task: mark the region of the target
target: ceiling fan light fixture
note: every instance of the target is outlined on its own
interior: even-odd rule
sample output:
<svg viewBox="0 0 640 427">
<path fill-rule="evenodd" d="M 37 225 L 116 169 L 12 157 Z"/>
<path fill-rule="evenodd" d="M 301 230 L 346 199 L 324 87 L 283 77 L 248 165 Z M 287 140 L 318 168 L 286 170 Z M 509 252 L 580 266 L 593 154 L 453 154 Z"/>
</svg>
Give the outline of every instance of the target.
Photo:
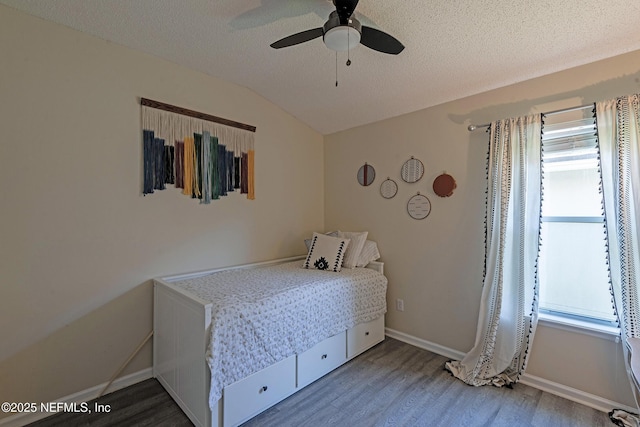
<svg viewBox="0 0 640 427">
<path fill-rule="evenodd" d="M 324 35 L 324 44 L 330 49 L 336 51 L 346 51 L 355 48 L 360 42 L 361 36 L 360 32 L 351 26 L 343 25 L 329 29 Z"/>
<path fill-rule="evenodd" d="M 314 28 L 287 36 L 271 44 L 272 48 L 279 49 L 307 42 L 322 36 L 325 44 L 329 49 L 336 51 L 348 51 L 361 44 L 375 51 L 396 55 L 403 51 L 404 47 L 401 42 L 385 32 L 371 27 L 363 26 L 354 16 L 354 10 L 359 0 L 333 0 L 336 10 L 332 11 L 323 26 L 319 28 Z"/>
</svg>

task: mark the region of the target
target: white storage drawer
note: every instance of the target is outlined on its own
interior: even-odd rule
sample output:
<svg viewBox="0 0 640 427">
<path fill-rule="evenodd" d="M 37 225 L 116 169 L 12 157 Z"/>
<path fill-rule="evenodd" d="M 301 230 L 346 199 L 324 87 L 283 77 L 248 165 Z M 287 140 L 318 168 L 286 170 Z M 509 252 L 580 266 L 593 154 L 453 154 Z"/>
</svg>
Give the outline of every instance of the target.
<svg viewBox="0 0 640 427">
<path fill-rule="evenodd" d="M 294 355 L 224 388 L 223 395 L 223 423 L 224 427 L 236 426 L 254 416 L 293 393 L 296 389 L 296 356 Z"/>
<path fill-rule="evenodd" d="M 357 325 L 347 331 L 347 358 L 350 359 L 354 357 L 380 342 L 384 340 L 384 316 L 382 316 L 377 319 Z"/>
<path fill-rule="evenodd" d="M 298 388 L 302 388 L 336 368 L 346 361 L 346 331 L 324 340 L 298 356 Z"/>
</svg>

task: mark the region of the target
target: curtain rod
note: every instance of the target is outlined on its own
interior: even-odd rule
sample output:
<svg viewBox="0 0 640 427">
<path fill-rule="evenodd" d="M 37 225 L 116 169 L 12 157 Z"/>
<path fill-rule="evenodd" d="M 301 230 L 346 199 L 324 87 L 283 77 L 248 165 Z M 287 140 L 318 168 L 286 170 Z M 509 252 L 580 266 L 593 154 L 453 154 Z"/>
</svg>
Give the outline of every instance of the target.
<svg viewBox="0 0 640 427">
<path fill-rule="evenodd" d="M 144 98 L 140 98 L 141 105 L 174 113 L 190 117 L 192 117 L 216 123 L 249 131 L 255 132 L 257 127 L 234 121 L 195 111 L 165 103 Z"/>
<path fill-rule="evenodd" d="M 542 113 L 543 116 L 548 116 L 556 114 L 563 113 L 580 110 L 594 107 L 594 103 L 590 104 L 562 109 L 552 111 L 548 112 Z M 471 132 L 479 128 L 488 128 L 492 123 L 488 123 L 486 124 L 482 124 L 478 125 L 470 124 L 467 129 Z"/>
</svg>

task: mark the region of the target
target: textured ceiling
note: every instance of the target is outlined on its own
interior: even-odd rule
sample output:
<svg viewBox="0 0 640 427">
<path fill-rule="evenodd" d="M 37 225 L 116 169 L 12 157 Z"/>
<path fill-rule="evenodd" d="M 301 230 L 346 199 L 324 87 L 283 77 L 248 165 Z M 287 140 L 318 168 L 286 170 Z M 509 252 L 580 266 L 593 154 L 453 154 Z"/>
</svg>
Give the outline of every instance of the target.
<svg viewBox="0 0 640 427">
<path fill-rule="evenodd" d="M 634 0 L 485 0 L 481 1 L 439 0 L 361 0 L 356 9 L 356 16 L 363 24 L 388 32 L 405 44 L 405 50 L 397 56 L 383 54 L 359 45 L 350 52 L 351 66 L 346 67 L 347 53 L 338 53 L 337 73 L 339 84 L 336 88 L 336 54 L 325 47 L 321 39 L 278 50 L 271 49 L 269 44 L 288 35 L 323 25 L 334 6 L 327 0 L 1 0 L 6 5 L 131 48 L 151 54 L 253 90 L 323 134 L 327 134 L 406 113 L 528 79 L 635 50 L 640 49 L 640 1 Z"/>
</svg>

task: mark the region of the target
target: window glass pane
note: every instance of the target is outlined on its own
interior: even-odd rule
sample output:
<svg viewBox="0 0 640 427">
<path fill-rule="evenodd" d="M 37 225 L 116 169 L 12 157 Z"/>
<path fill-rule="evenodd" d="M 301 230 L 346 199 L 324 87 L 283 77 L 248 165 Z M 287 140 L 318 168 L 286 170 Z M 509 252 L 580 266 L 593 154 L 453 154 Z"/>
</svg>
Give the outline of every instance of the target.
<svg viewBox="0 0 640 427">
<path fill-rule="evenodd" d="M 597 159 L 585 159 L 566 162 L 544 162 L 543 197 L 542 216 L 602 216 L 601 194 L 599 190 L 600 180 L 599 172 L 597 168 Z"/>
<path fill-rule="evenodd" d="M 540 308 L 610 321 L 615 321 L 608 284 L 609 280 L 606 262 L 604 225 L 600 223 L 578 223 L 544 222 L 541 229 L 541 237 L 542 243 L 539 262 L 540 294 Z"/>
</svg>

